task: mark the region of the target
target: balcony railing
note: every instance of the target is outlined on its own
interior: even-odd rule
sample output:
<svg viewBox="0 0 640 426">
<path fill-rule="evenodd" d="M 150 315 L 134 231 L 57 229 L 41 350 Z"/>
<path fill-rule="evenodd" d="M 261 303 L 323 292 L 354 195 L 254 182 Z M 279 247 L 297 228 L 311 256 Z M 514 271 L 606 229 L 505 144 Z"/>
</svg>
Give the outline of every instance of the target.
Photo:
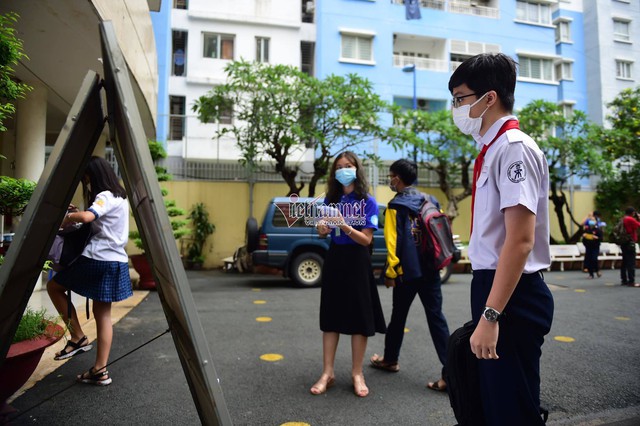
<svg viewBox="0 0 640 426">
<path fill-rule="evenodd" d="M 495 8 L 477 5 L 473 2 L 460 2 L 452 1 L 448 3 L 449 12 L 456 13 L 474 15 L 484 17 L 498 19 L 499 17 L 499 9 Z"/>
<path fill-rule="evenodd" d="M 415 64 L 416 68 L 422 70 L 436 71 L 447 72 L 448 68 L 448 61 L 439 59 L 422 58 L 411 56 L 398 55 L 394 55 L 394 67 L 403 67 L 409 65 Z"/>
<path fill-rule="evenodd" d="M 499 18 L 499 9 L 485 6 L 481 6 L 472 1 L 471 2 L 465 1 L 457 1 L 449 0 L 451 1 L 439 0 L 420 0 L 420 7 L 438 10 L 447 10 L 453 13 L 467 14 L 472 15 L 496 19 Z M 404 0 L 391 0 L 395 4 L 404 4 Z"/>
</svg>

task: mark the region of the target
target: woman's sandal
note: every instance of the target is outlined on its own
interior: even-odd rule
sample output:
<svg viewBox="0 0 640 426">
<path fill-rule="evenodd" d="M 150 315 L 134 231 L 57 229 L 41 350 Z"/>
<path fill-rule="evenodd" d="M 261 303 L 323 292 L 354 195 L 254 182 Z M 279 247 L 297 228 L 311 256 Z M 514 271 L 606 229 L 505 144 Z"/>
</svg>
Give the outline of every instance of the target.
<svg viewBox="0 0 640 426">
<path fill-rule="evenodd" d="M 95 368 L 91 367 L 89 371 L 86 372 L 81 375 L 78 375 L 76 381 L 79 383 L 95 385 L 100 386 L 106 386 L 112 383 L 112 379 L 107 375 L 109 374 L 107 370 L 100 372 L 96 372 Z"/>
<path fill-rule="evenodd" d="M 370 359 L 370 365 L 374 368 L 384 370 L 390 372 L 398 372 L 400 369 L 398 363 L 388 363 L 384 361 L 383 357 L 379 356 L 378 354 L 374 354 Z"/>
<path fill-rule="evenodd" d="M 446 392 L 447 388 L 446 382 L 442 379 L 440 379 L 434 382 L 428 382 L 427 384 L 427 388 L 428 388 L 435 391 L 442 392 Z M 439 383 L 442 382 L 442 384 Z"/>
<path fill-rule="evenodd" d="M 63 350 L 55 354 L 54 360 L 63 360 L 85 352 L 91 350 L 93 345 L 89 344 L 87 336 L 83 336 L 78 342 L 73 342 L 69 340 Z"/>
<path fill-rule="evenodd" d="M 352 377 L 354 390 L 355 395 L 362 398 L 368 396 L 369 392 L 369 390 L 365 383 L 364 376 L 361 374 Z"/>
<path fill-rule="evenodd" d="M 326 393 L 327 389 L 335 385 L 335 377 L 330 377 L 326 374 L 323 374 L 319 380 L 310 388 L 310 393 L 314 395 L 320 395 Z"/>
</svg>

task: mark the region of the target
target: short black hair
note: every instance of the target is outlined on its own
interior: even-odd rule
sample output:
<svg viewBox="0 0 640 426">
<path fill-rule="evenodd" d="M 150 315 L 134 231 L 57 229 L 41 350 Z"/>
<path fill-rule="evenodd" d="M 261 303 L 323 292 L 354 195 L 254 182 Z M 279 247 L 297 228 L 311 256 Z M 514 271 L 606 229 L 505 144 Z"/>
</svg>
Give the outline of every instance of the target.
<svg viewBox="0 0 640 426">
<path fill-rule="evenodd" d="M 626 215 L 630 215 L 634 214 L 636 210 L 635 209 L 635 208 L 630 206 L 626 208 L 625 213 Z"/>
<path fill-rule="evenodd" d="M 412 185 L 416 181 L 417 177 L 417 166 L 415 162 L 405 159 L 400 159 L 392 163 L 389 169 L 392 173 L 398 176 L 402 182 L 406 185 Z"/>
<path fill-rule="evenodd" d="M 448 84 L 449 91 L 453 93 L 453 89 L 465 83 L 469 88 L 475 92 L 478 98 L 493 89 L 497 94 L 503 106 L 508 112 L 512 112 L 514 105 L 514 97 L 517 75 L 516 62 L 510 57 L 501 53 L 485 53 L 471 57 L 458 66 L 451 77 Z"/>
</svg>

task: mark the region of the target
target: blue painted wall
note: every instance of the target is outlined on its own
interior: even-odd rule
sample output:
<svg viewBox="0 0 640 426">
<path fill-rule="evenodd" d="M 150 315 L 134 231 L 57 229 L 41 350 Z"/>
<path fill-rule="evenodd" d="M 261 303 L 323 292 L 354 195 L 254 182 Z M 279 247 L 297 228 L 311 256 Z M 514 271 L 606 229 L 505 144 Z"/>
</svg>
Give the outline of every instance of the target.
<svg viewBox="0 0 640 426">
<path fill-rule="evenodd" d="M 554 56 L 572 57 L 574 61 L 574 80 L 553 84 L 546 84 L 518 81 L 515 95 L 516 99 L 515 110 L 519 109 L 535 98 L 557 102 L 565 98 L 576 102 L 575 108 L 586 110 L 586 88 L 584 68 L 584 38 L 582 34 L 582 16 L 578 13 L 561 11 L 561 15 L 573 19 L 572 33 L 573 43 L 556 46 L 554 26 L 530 25 L 516 22 L 516 1 L 500 0 L 500 19 L 481 17 L 425 8 L 420 8 L 422 17 L 418 20 L 405 20 L 405 5 L 394 4 L 389 0 L 316 0 L 317 40 L 317 77 L 321 79 L 331 74 L 356 73 L 371 80 L 379 93 L 386 101 L 393 102 L 394 97 L 413 99 L 413 75 L 393 66 L 393 33 L 445 39 L 445 59 L 449 58 L 450 39 L 499 44 L 501 51 L 517 60 L 517 52 L 526 52 Z M 364 65 L 340 62 L 341 42 L 340 28 L 373 32 L 374 65 Z M 447 87 L 451 72 L 417 70 L 417 97 L 436 101 L 441 106 L 450 107 L 450 94 Z M 384 144 L 378 144 L 378 153 L 383 159 L 390 160 L 409 153 L 399 153 Z M 370 152 L 371 147 L 362 147 Z"/>
<path fill-rule="evenodd" d="M 163 143 L 166 149 L 166 142 L 168 130 L 168 116 L 169 112 L 168 97 L 168 84 L 170 72 L 171 30 L 170 17 L 171 19 L 172 2 L 167 0 L 161 1 L 161 10 L 158 12 L 150 12 L 156 45 L 158 65 L 157 113 L 156 122 L 156 140 Z"/>
</svg>

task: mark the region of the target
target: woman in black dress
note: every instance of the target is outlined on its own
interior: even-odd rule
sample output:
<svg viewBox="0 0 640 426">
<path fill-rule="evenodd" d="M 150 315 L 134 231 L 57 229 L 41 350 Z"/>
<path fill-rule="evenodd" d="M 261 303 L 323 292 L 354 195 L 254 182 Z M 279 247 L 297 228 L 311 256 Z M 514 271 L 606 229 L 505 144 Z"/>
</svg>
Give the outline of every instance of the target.
<svg viewBox="0 0 640 426">
<path fill-rule="evenodd" d="M 324 216 L 317 226 L 320 237 L 331 236 L 331 245 L 325 259 L 322 274 L 320 314 L 320 328 L 323 332 L 323 372 L 319 380 L 311 387 L 310 392 L 315 395 L 322 394 L 335 383 L 334 365 L 335 356 L 340 334 L 351 335 L 352 357 L 352 377 L 355 395 L 365 397 L 369 392 L 364 379 L 362 368 L 368 337 L 386 331 L 385 321 L 372 270 L 369 247 L 373 240 L 373 233 L 378 227 L 378 208 L 375 199 L 369 194 L 362 164 L 354 153 L 346 151 L 337 156 L 332 166 L 328 182 L 328 194 L 324 201 L 325 206 L 318 209 Z"/>
</svg>

